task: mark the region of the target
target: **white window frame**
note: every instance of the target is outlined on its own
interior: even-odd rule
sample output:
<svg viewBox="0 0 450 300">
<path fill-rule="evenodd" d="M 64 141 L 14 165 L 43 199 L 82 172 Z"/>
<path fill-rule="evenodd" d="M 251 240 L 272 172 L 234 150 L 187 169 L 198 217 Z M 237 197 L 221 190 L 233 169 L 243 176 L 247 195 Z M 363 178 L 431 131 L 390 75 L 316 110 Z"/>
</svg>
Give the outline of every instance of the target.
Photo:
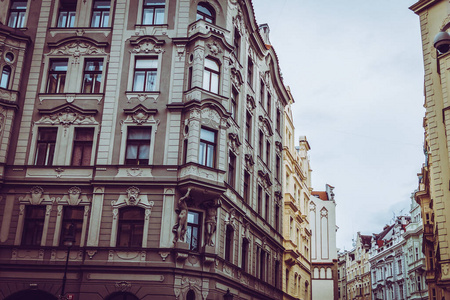
<svg viewBox="0 0 450 300">
<path fill-rule="evenodd" d="M 139 0 L 138 3 L 138 8 L 136 20 L 136 25 L 143 26 L 157 26 L 166 25 L 168 21 L 167 7 L 168 5 L 167 0 L 165 1 L 164 10 L 164 22 L 161 24 L 142 24 L 143 20 L 143 6 L 144 0 Z"/>
<path fill-rule="evenodd" d="M 122 132 L 120 152 L 119 160 L 119 164 L 125 165 L 125 158 L 127 145 L 128 129 L 130 127 L 140 126 L 147 127 L 151 128 L 151 134 L 149 152 L 149 161 L 148 166 L 153 165 L 154 153 L 155 142 L 155 138 L 159 121 L 154 119 L 153 115 L 150 115 L 147 121 L 141 125 L 139 125 L 131 120 L 131 115 L 122 123 L 122 128 L 121 132 Z M 144 165 L 140 165 L 140 167 L 145 167 Z"/>
</svg>

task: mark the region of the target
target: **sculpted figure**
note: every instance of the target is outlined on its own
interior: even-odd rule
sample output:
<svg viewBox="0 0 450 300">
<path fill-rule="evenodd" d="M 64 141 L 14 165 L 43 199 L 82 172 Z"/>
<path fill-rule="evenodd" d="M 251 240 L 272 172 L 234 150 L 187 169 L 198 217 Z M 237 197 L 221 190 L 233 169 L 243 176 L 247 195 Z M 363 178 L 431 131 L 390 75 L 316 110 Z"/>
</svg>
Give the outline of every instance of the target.
<svg viewBox="0 0 450 300">
<path fill-rule="evenodd" d="M 191 189 L 189 187 L 185 195 L 178 200 L 178 202 L 177 207 L 175 211 L 178 215 L 177 222 L 174 226 L 172 231 L 173 231 L 175 235 L 174 239 L 174 243 L 180 240 L 184 242 L 185 238 L 185 234 L 187 229 L 187 225 L 188 209 L 186 201 L 188 199 Z"/>
<path fill-rule="evenodd" d="M 216 202 L 209 203 L 209 204 L 206 210 L 206 217 L 205 222 L 206 226 L 206 230 L 205 234 L 206 234 L 205 244 L 209 246 L 214 246 L 214 244 L 213 237 L 216 231 L 217 223 L 217 207 L 220 206 L 220 199 Z"/>
</svg>

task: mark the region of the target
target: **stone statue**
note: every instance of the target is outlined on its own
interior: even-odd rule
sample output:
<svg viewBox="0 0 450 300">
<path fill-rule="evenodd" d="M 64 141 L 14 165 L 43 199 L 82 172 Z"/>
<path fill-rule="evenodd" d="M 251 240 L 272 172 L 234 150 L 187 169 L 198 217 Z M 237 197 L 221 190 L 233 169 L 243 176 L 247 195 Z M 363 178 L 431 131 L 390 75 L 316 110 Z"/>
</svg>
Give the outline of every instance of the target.
<svg viewBox="0 0 450 300">
<path fill-rule="evenodd" d="M 206 229 L 205 233 L 206 237 L 205 241 L 205 245 L 210 246 L 214 246 L 214 244 L 213 237 L 216 231 L 217 223 L 217 207 L 219 207 L 221 203 L 220 199 L 219 198 L 216 204 L 216 201 L 211 202 L 206 205 L 206 217 L 205 221 Z"/>
<path fill-rule="evenodd" d="M 172 231 L 175 235 L 173 242 L 175 243 L 179 240 L 184 242 L 187 228 L 188 207 L 186 201 L 189 197 L 189 196 L 191 189 L 189 187 L 185 195 L 178 200 L 177 209 L 176 207 L 175 211 L 178 215 L 177 219 L 177 223 L 174 226 Z"/>
</svg>

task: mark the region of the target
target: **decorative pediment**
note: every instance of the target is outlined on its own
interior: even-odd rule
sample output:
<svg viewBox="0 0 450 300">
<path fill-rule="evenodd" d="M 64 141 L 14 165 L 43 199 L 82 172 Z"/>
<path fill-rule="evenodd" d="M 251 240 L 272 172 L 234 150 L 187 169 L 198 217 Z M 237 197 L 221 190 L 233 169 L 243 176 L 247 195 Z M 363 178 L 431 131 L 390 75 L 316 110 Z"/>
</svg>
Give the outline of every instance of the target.
<svg viewBox="0 0 450 300">
<path fill-rule="evenodd" d="M 114 208 L 119 208 L 125 206 L 137 206 L 142 207 L 146 209 L 150 209 L 151 210 L 154 205 L 154 201 L 150 201 L 148 200 L 148 196 L 146 194 L 142 195 L 140 193 L 139 188 L 132 186 L 127 189 L 125 195 L 120 195 L 118 200 L 111 203 Z"/>
<path fill-rule="evenodd" d="M 51 204 L 55 201 L 55 197 L 50 198 L 49 194 L 44 194 L 44 190 L 42 187 L 38 186 L 33 186 L 35 187 L 32 187 L 29 194 L 28 194 L 24 197 L 19 197 L 19 202 L 22 204 L 40 205 L 41 204 Z"/>
<path fill-rule="evenodd" d="M 239 136 L 235 133 L 230 133 L 228 134 L 229 140 L 229 145 L 231 149 L 234 153 L 239 154 L 238 149 L 241 145 L 242 144 L 239 139 Z"/>
<path fill-rule="evenodd" d="M 62 125 L 66 128 L 71 125 L 94 125 L 98 124 L 94 117 L 95 114 L 97 114 L 97 110 L 84 110 L 74 105 L 69 103 L 52 109 L 40 109 L 38 110 L 41 115 L 43 115 L 40 120 L 35 123 L 37 124 L 41 124 Z"/>
<path fill-rule="evenodd" d="M 108 44 L 106 43 L 99 43 L 92 39 L 84 37 L 70 37 L 72 38 L 62 40 L 56 43 L 49 43 L 48 45 L 51 49 L 48 55 L 56 55 L 73 56 L 75 60 L 73 63 L 79 63 L 79 57 L 86 55 L 106 55 L 105 49 Z"/>
<path fill-rule="evenodd" d="M 254 167 L 255 162 L 252 155 L 250 154 L 245 154 L 245 165 L 248 170 L 253 170 L 253 165 Z"/>
<path fill-rule="evenodd" d="M 134 122 L 138 124 L 143 124 L 145 123 L 157 113 L 157 109 L 149 109 L 144 106 L 140 104 L 135 107 L 131 109 L 124 109 L 124 113 L 128 115 L 128 119 L 130 119 Z"/>
<path fill-rule="evenodd" d="M 240 71 L 233 67 L 232 69 L 231 67 L 231 81 L 233 82 L 234 86 L 240 89 L 240 86 L 244 83 L 242 75 Z"/>
<path fill-rule="evenodd" d="M 253 111 L 256 107 L 256 103 L 252 95 L 247 94 L 247 107 L 249 111 Z"/>
<path fill-rule="evenodd" d="M 328 210 L 324 207 L 323 207 L 320 212 L 321 213 L 321 217 L 326 217 L 327 219 L 328 215 Z"/>
<path fill-rule="evenodd" d="M 270 126 L 270 121 L 266 118 L 264 116 L 260 115 L 259 117 L 260 125 L 263 129 L 266 134 L 266 135 L 271 136 L 273 135 L 273 131 L 271 125 Z"/>
<path fill-rule="evenodd" d="M 165 42 L 159 40 L 152 36 L 141 36 L 143 37 L 136 38 L 131 40 L 130 43 L 133 47 L 134 48 L 130 51 L 134 53 L 139 53 L 148 54 L 153 53 L 158 54 L 164 52 L 163 46 Z"/>
<path fill-rule="evenodd" d="M 61 198 L 57 200 L 58 204 L 66 203 L 69 205 L 78 205 L 81 203 L 90 203 L 90 199 L 85 195 L 82 194 L 81 188 L 74 186 L 68 190 L 68 193 Z"/>
<path fill-rule="evenodd" d="M 278 190 L 274 192 L 275 198 L 278 204 L 280 202 L 283 196 L 282 197 L 282 192 Z"/>
<path fill-rule="evenodd" d="M 260 177 L 262 181 L 265 185 L 267 187 L 273 186 L 272 185 L 272 183 L 270 179 L 270 175 L 268 173 L 261 170 L 258 171 L 258 176 Z"/>
</svg>

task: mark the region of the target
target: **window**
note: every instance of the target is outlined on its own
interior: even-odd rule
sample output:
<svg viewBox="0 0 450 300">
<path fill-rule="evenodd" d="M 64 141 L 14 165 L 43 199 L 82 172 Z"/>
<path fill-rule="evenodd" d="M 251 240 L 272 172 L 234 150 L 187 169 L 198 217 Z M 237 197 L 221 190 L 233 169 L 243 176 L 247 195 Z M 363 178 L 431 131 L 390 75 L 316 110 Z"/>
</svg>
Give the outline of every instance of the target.
<svg viewBox="0 0 450 300">
<path fill-rule="evenodd" d="M 226 227 L 226 231 L 225 250 L 225 260 L 229 262 L 232 262 L 233 241 L 234 236 L 234 232 L 233 228 L 229 225 L 227 225 Z"/>
<path fill-rule="evenodd" d="M 276 174 L 275 172 L 276 180 L 278 181 L 280 180 L 281 170 L 281 159 L 279 155 L 276 155 Z"/>
<path fill-rule="evenodd" d="M 202 2 L 200 3 L 199 3 L 197 7 L 197 11 L 196 20 L 203 20 L 210 23 L 214 24 L 215 22 L 215 12 L 209 4 Z"/>
<path fill-rule="evenodd" d="M 243 238 L 242 243 L 242 252 L 241 267 L 244 272 L 248 272 L 248 265 L 247 261 L 248 255 L 248 247 L 249 243 L 247 239 L 245 238 Z"/>
<path fill-rule="evenodd" d="M 190 90 L 192 87 L 192 75 L 193 77 L 192 71 L 192 67 L 189 67 L 188 70 L 188 85 L 187 89 Z"/>
<path fill-rule="evenodd" d="M 145 25 L 154 25 L 163 24 L 164 20 L 165 0 L 144 0 L 143 5 L 143 11 L 142 24 Z"/>
<path fill-rule="evenodd" d="M 265 85 L 262 79 L 260 82 L 260 98 L 259 100 L 262 107 L 264 102 L 265 89 Z"/>
<path fill-rule="evenodd" d="M 186 296 L 186 300 L 195 300 L 195 292 L 193 290 L 189 290 Z"/>
<path fill-rule="evenodd" d="M 238 105 L 237 107 L 238 99 L 238 93 L 233 87 L 231 95 L 231 117 L 235 120 L 237 121 L 237 113 Z"/>
<path fill-rule="evenodd" d="M 259 134 L 259 155 L 262 160 L 263 158 L 263 145 L 264 135 L 262 131 L 260 129 Z"/>
<path fill-rule="evenodd" d="M 247 82 L 252 88 L 253 84 L 253 63 L 250 57 L 248 59 L 247 77 Z"/>
<path fill-rule="evenodd" d="M 76 127 L 75 130 L 72 159 L 72 166 L 88 166 L 91 164 L 92 146 L 93 144 L 94 128 L 88 128 Z"/>
<path fill-rule="evenodd" d="M 8 89 L 10 79 L 11 75 L 11 68 L 8 66 L 4 66 L 2 72 L 0 82 L 0 88 Z"/>
<path fill-rule="evenodd" d="M 187 227 L 186 240 L 189 245 L 189 249 L 193 251 L 197 251 L 199 250 L 200 240 L 200 213 L 193 211 L 188 211 L 188 222 Z"/>
<path fill-rule="evenodd" d="M 273 277 L 274 275 L 274 284 L 276 288 L 279 288 L 279 266 L 280 264 L 278 260 L 276 260 L 275 263 L 274 272 Z"/>
<path fill-rule="evenodd" d="M 259 215 L 262 215 L 262 187 L 260 186 L 258 186 L 258 196 L 257 194 L 258 198 L 257 207 L 257 211 Z"/>
<path fill-rule="evenodd" d="M 239 32 L 237 28 L 235 28 L 234 30 L 233 47 L 234 45 L 233 53 L 238 60 L 239 60 L 240 53 L 240 49 L 241 37 Z"/>
<path fill-rule="evenodd" d="M 22 241 L 22 245 L 31 246 L 38 246 L 41 244 L 41 240 L 43 231 L 46 210 L 46 206 L 30 206 L 26 206 L 24 225 L 23 230 Z"/>
<path fill-rule="evenodd" d="M 244 202 L 248 204 L 250 199 L 250 173 L 246 171 L 244 171 L 244 177 L 243 190 L 243 194 Z"/>
<path fill-rule="evenodd" d="M 149 155 L 151 139 L 151 127 L 128 127 L 128 131 L 126 151 L 126 156 L 125 163 L 128 164 L 140 165 L 144 164 L 148 165 L 149 161 Z"/>
<path fill-rule="evenodd" d="M 54 154 L 57 135 L 57 128 L 39 128 L 38 132 L 37 147 L 35 161 L 35 165 L 42 166 L 51 166 L 53 163 Z"/>
<path fill-rule="evenodd" d="M 215 139 L 215 132 L 204 128 L 201 128 L 200 136 L 199 157 L 199 164 L 210 167 L 214 167 L 215 153 L 216 142 Z"/>
<path fill-rule="evenodd" d="M 263 249 L 258 247 L 259 257 L 259 269 L 258 278 L 262 280 L 265 280 L 266 266 L 266 254 Z"/>
<path fill-rule="evenodd" d="M 59 10 L 57 27 L 64 28 L 69 28 L 74 27 L 75 18 L 77 2 L 76 0 L 61 0 L 60 2 L 60 6 Z"/>
<path fill-rule="evenodd" d="M 61 234 L 60 241 L 60 245 L 63 245 L 64 241 L 64 237 L 72 223 L 74 225 L 75 237 L 75 241 L 74 245 L 80 245 L 81 239 L 82 228 L 84 217 L 84 206 L 65 206 L 63 212 L 63 218 Z"/>
<path fill-rule="evenodd" d="M 137 207 L 127 207 L 119 209 L 119 217 L 118 232 L 117 247 L 142 247 L 143 234 L 144 222 L 145 216 L 144 209 Z"/>
<path fill-rule="evenodd" d="M 252 116 L 247 110 L 246 114 L 245 131 L 245 140 L 250 144 L 251 144 L 251 140 L 252 124 Z"/>
<path fill-rule="evenodd" d="M 278 205 L 275 205 L 275 230 L 278 231 L 279 231 L 280 228 L 279 224 L 280 222 L 279 218 L 280 220 L 280 209 Z"/>
<path fill-rule="evenodd" d="M 27 6 L 27 1 L 13 0 L 12 0 L 9 12 L 8 26 L 14 28 L 23 28 L 25 24 L 25 17 Z"/>
<path fill-rule="evenodd" d="M 94 0 L 93 7 L 92 17 L 91 22 L 91 27 L 108 27 L 109 23 L 110 7 L 111 3 L 108 1 Z"/>
<path fill-rule="evenodd" d="M 272 104 L 271 101 L 271 97 L 270 93 L 267 93 L 267 113 L 270 119 L 272 117 L 270 117 L 271 115 L 271 108 Z"/>
<path fill-rule="evenodd" d="M 276 116 L 276 130 L 279 134 L 280 133 L 281 123 L 281 113 L 279 109 L 277 109 Z"/>
<path fill-rule="evenodd" d="M 234 188 L 235 186 L 235 182 L 236 164 L 236 157 L 230 150 L 229 155 L 228 174 L 228 184 Z"/>
<path fill-rule="evenodd" d="M 85 65 L 83 79 L 82 93 L 100 93 L 102 79 L 103 63 L 103 59 L 90 59 L 85 61 Z"/>
<path fill-rule="evenodd" d="M 203 89 L 204 89 L 217 94 L 219 91 L 219 80 L 220 74 L 219 67 L 218 63 L 211 59 L 207 58 L 205 58 L 205 65 L 203 77 Z"/>
<path fill-rule="evenodd" d="M 133 91 L 156 91 L 156 86 L 157 66 L 158 62 L 156 57 L 144 57 L 142 58 L 136 58 L 135 65 L 134 76 Z"/>
<path fill-rule="evenodd" d="M 50 66 L 48 74 L 47 89 L 47 93 L 64 93 L 65 82 L 68 64 L 68 60 L 67 59 L 63 60 L 50 60 Z"/>
<path fill-rule="evenodd" d="M 269 212 L 270 202 L 270 198 L 269 194 L 266 193 L 265 202 L 265 219 L 268 223 L 269 221 Z"/>
<path fill-rule="evenodd" d="M 270 153 L 271 145 L 269 141 L 266 141 L 266 158 L 265 160 L 267 165 L 270 165 Z"/>
</svg>

